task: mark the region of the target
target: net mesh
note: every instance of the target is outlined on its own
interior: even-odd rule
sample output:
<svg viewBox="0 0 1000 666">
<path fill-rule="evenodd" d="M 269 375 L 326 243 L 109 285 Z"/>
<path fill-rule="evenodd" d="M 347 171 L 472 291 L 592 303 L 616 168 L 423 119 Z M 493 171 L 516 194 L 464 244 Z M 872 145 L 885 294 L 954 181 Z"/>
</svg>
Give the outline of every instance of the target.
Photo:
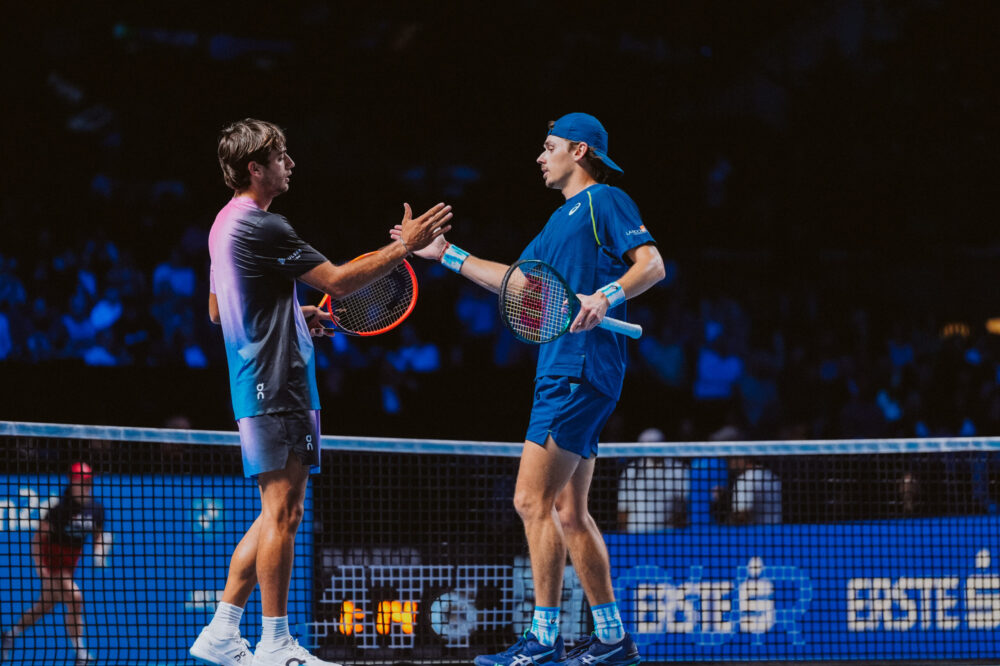
<svg viewBox="0 0 1000 666">
<path fill-rule="evenodd" d="M 1000 519 L 997 512 L 1000 439 L 657 444 L 603 444 L 593 482 L 590 508 L 608 544 L 616 599 L 645 661 L 995 659 L 1000 656 Z M 289 611 L 293 631 L 321 657 L 353 663 L 458 662 L 506 648 L 530 623 L 534 592 L 522 528 L 511 502 L 521 444 L 326 437 L 321 472 L 312 479 L 296 547 Z M 0 422 L 0 625 L 8 632 L 53 582 L 40 580 L 32 542 L 41 525 L 51 520 L 73 462 L 86 461 L 93 469 L 93 495 L 103 506 L 110 547 L 101 563 L 89 538 L 71 577 L 82 596 L 82 622 L 87 648 L 101 664 L 193 663 L 186 650 L 210 618 L 221 594 L 231 552 L 260 509 L 256 486 L 243 478 L 235 433 L 51 426 Z M 60 605 L 8 642 L 13 663 L 73 664 L 66 617 Z M 573 567 L 566 566 L 560 630 L 570 644 L 592 630 L 590 610 Z M 240 629 L 254 645 L 260 634 L 260 603 L 254 593 Z"/>
<path fill-rule="evenodd" d="M 571 313 L 568 299 L 570 295 L 563 280 L 545 264 L 537 261 L 530 260 L 517 263 L 508 270 L 501 287 L 500 308 L 502 318 L 505 324 L 519 339 L 536 343 L 548 342 L 562 335 L 571 323 Z"/>
<path fill-rule="evenodd" d="M 407 316 L 415 304 L 417 287 L 413 271 L 409 264 L 404 261 L 394 267 L 391 272 L 379 279 L 340 299 L 325 299 L 327 310 L 336 318 L 338 325 L 347 332 L 363 335 L 372 335 L 384 331 Z"/>
</svg>

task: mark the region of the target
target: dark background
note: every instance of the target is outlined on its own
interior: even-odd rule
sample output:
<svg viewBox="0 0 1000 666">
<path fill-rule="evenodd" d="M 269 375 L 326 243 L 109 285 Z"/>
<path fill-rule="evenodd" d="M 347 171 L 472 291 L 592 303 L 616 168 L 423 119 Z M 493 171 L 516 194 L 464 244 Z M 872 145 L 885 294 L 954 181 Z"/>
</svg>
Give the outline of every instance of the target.
<svg viewBox="0 0 1000 666">
<path fill-rule="evenodd" d="M 451 241 L 480 256 L 511 262 L 562 200 L 544 189 L 535 163 L 547 121 L 570 111 L 592 112 L 609 128 L 611 155 L 627 172 L 618 184 L 633 197 L 668 263 L 668 279 L 630 304 L 630 317 L 646 326 L 643 343 L 633 343 L 625 393 L 604 439 L 633 440 L 649 426 L 670 438 L 861 437 L 1000 433 L 997 343 L 985 323 L 998 312 L 994 275 L 999 247 L 993 206 L 1000 140 L 996 76 L 997 4 L 989 2 L 894 2 L 340 3 L 315 1 L 300 3 L 49 4 L 13 16 L 4 29 L 3 173 L 0 308 L 8 331 L 0 337 L 0 419 L 232 429 L 221 331 L 207 322 L 207 229 L 228 197 L 215 158 L 216 133 L 226 122 L 252 115 L 284 126 L 296 165 L 290 191 L 272 204 L 319 250 L 339 262 L 383 244 L 405 201 L 421 211 L 443 199 L 456 208 Z M 498 328 L 489 296 L 417 259 L 422 293 L 407 327 L 376 339 L 318 343 L 326 433 L 516 440 L 523 438 L 533 373 L 533 353 Z M 705 351 L 735 367 L 719 396 L 700 393 Z M 70 334 L 103 300 L 122 310 L 113 324 L 93 333 Z M 437 358 L 427 366 L 406 365 L 407 349 Z"/>
</svg>

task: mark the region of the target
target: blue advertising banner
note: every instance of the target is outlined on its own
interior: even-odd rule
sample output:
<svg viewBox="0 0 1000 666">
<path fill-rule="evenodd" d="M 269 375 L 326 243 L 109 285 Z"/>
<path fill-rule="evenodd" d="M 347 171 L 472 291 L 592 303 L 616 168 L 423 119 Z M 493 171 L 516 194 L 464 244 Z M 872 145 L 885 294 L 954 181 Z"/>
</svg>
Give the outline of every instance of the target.
<svg viewBox="0 0 1000 666">
<path fill-rule="evenodd" d="M 1000 517 L 987 516 L 938 519 L 916 519 L 831 525 L 787 525 L 735 527 L 701 526 L 652 534 L 606 534 L 617 598 L 625 621 L 647 661 L 731 660 L 996 658 L 1000 652 Z"/>
<path fill-rule="evenodd" d="M 203 476 L 126 476 L 104 475 L 94 476 L 94 495 L 106 509 L 105 531 L 111 534 L 111 547 L 104 567 L 95 566 L 89 539 L 74 577 L 83 595 L 88 649 L 104 662 L 104 655 L 114 655 L 114 663 L 144 663 L 150 660 L 149 646 L 156 645 L 156 658 L 189 662 L 187 650 L 202 626 L 210 620 L 225 583 L 230 555 L 259 512 L 260 500 L 256 482 L 239 477 Z M 42 587 L 30 551 L 31 537 L 49 504 L 61 494 L 67 479 L 56 475 L 0 476 L 0 486 L 11 494 L 0 498 L 0 571 L 0 613 L 5 629 L 36 600 Z M 312 498 L 309 492 L 296 546 L 289 609 L 290 620 L 303 626 L 312 620 Z M 60 607 L 18 638 L 15 647 L 24 654 L 54 654 L 71 662 L 71 652 Z M 253 645 L 259 634 L 259 590 L 251 598 L 242 628 Z"/>
</svg>

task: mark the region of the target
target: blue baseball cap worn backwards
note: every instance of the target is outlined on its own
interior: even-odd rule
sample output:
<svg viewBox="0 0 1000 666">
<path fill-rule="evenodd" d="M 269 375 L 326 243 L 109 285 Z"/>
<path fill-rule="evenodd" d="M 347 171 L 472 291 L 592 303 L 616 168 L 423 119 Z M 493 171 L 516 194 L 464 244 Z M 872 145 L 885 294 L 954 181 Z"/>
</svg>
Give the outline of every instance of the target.
<svg viewBox="0 0 1000 666">
<path fill-rule="evenodd" d="M 596 117 L 585 113 L 568 113 L 557 120 L 547 134 L 557 136 L 572 141 L 585 142 L 599 159 L 610 168 L 620 174 L 625 173 L 608 155 L 608 133 Z"/>
</svg>

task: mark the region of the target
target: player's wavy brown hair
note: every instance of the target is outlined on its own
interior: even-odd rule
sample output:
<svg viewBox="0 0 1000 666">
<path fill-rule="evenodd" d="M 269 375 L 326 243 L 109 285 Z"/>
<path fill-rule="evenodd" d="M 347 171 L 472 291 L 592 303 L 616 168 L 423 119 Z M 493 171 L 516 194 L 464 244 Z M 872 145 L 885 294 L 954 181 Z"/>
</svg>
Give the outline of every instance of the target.
<svg viewBox="0 0 1000 666">
<path fill-rule="evenodd" d="M 250 185 L 250 177 L 247 167 L 251 161 L 267 165 L 273 150 L 281 151 L 285 149 L 285 136 L 283 130 L 272 123 L 251 118 L 247 118 L 231 124 L 221 130 L 218 141 L 218 159 L 226 185 L 237 192 L 244 190 Z"/>
<path fill-rule="evenodd" d="M 618 174 L 607 166 L 600 158 L 596 156 L 588 144 L 588 149 L 584 156 L 585 165 L 591 174 L 598 183 L 607 183 L 610 179 Z M 569 152 L 574 151 L 581 142 L 567 139 Z M 552 130 L 556 121 L 548 121 L 548 131 Z"/>
</svg>

